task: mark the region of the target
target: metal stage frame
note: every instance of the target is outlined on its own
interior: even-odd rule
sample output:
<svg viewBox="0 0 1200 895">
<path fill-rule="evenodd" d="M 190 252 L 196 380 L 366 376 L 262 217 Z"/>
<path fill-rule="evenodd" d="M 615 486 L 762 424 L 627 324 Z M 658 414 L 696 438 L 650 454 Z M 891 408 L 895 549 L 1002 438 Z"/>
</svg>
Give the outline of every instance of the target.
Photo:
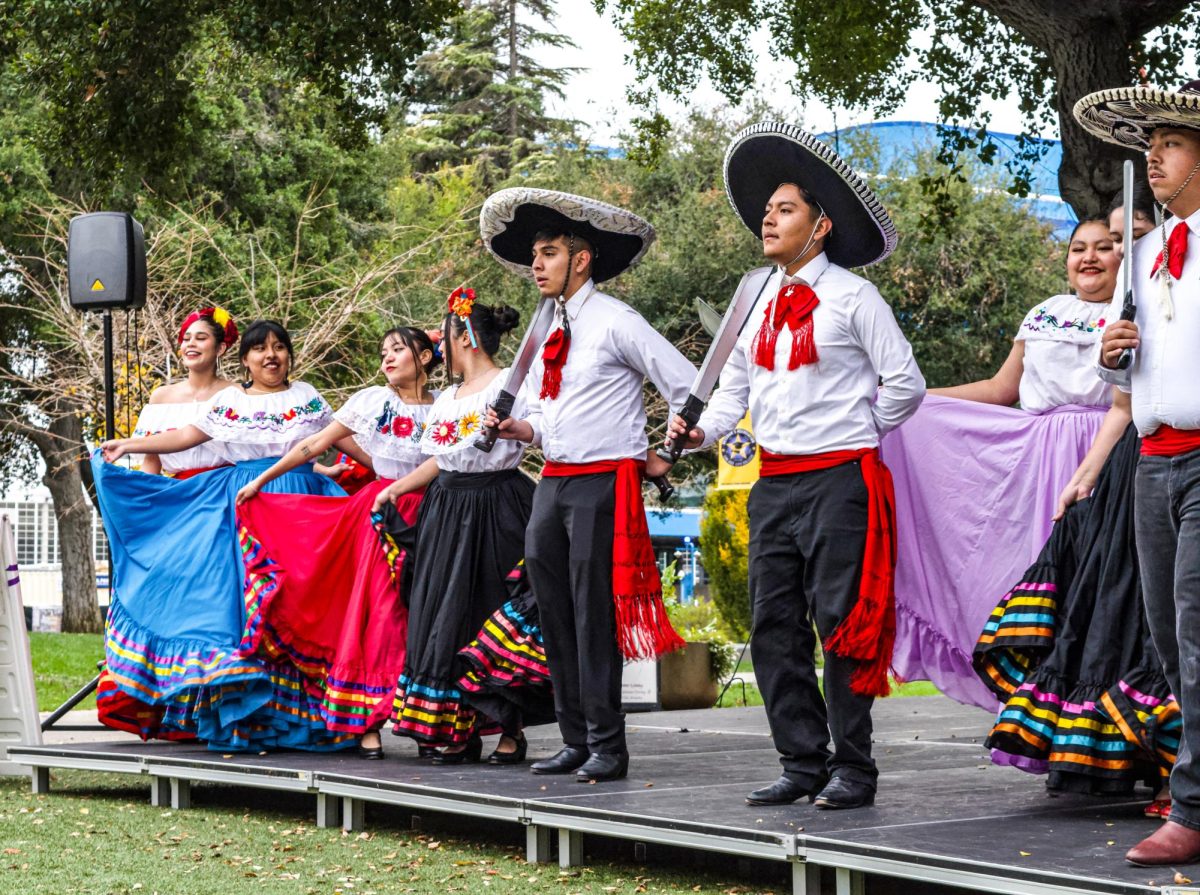
<svg viewBox="0 0 1200 895">
<path fill-rule="evenodd" d="M 821 812 L 808 805 L 753 809 L 744 804 L 744 791 L 771 779 L 777 767 L 761 708 L 645 714 L 630 718 L 631 777 L 626 781 L 586 786 L 561 777 L 537 777 L 519 769 L 481 765 L 433 766 L 418 760 L 412 747 L 387 744 L 388 758 L 366 763 L 352 754 L 275 753 L 267 755 L 221 755 L 196 744 L 144 743 L 133 740 L 8 747 L 8 760 L 31 768 L 34 793 L 49 793 L 52 769 L 78 769 L 146 777 L 153 806 L 189 809 L 193 785 L 211 783 L 313 794 L 317 826 L 362 831 L 368 804 L 396 806 L 419 814 L 444 813 L 524 826 L 527 860 L 571 867 L 584 863 L 584 835 L 782 862 L 790 867 L 794 895 L 819 895 L 822 868 L 832 868 L 838 895 L 863 895 L 868 875 L 878 875 L 1012 895 L 1073 895 L 1087 893 L 1200 892 L 1200 888 L 1171 886 L 1174 870 L 1153 871 L 1125 866 L 1123 852 L 1155 827 L 1140 814 L 1149 796 L 1048 798 L 1038 778 L 990 765 L 979 743 L 988 726 L 988 714 L 936 697 L 882 700 L 876 710 L 876 755 L 881 772 L 878 806 L 849 812 Z M 554 728 L 536 728 L 529 733 L 532 754 L 550 754 L 558 745 Z"/>
</svg>

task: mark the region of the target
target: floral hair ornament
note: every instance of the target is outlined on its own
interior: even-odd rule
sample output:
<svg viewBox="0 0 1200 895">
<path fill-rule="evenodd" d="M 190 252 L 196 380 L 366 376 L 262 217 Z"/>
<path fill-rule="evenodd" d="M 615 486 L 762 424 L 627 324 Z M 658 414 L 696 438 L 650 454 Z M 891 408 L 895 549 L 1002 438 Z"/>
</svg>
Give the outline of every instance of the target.
<svg viewBox="0 0 1200 895">
<path fill-rule="evenodd" d="M 470 321 L 470 317 L 476 297 L 474 289 L 460 286 L 450 294 L 448 301 L 449 311 L 463 320 L 473 350 L 478 350 L 478 342 Z"/>
<path fill-rule="evenodd" d="M 206 307 L 192 313 L 184 320 L 179 332 L 178 342 L 181 344 L 188 328 L 194 323 L 202 319 L 210 319 L 223 329 L 222 343 L 227 348 L 231 346 L 237 341 L 239 333 L 231 315 L 221 307 Z"/>
</svg>

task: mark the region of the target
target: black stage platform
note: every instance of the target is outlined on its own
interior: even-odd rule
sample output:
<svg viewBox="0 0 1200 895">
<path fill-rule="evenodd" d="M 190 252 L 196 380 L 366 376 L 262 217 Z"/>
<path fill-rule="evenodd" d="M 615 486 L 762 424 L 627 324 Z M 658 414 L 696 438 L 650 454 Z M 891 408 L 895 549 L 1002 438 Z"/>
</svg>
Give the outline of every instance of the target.
<svg viewBox="0 0 1200 895">
<path fill-rule="evenodd" d="M 935 696 L 880 700 L 875 711 L 877 760 L 881 771 L 877 806 L 848 812 L 819 811 L 807 804 L 771 809 L 746 806 L 744 793 L 775 778 L 779 769 L 761 708 L 629 715 L 630 779 L 586 786 L 565 778 L 532 776 L 525 767 L 439 767 L 417 760 L 412 741 L 386 737 L 387 760 L 369 763 L 354 756 L 293 753 L 224 756 L 194 745 L 116 741 L 8 749 L 10 759 L 32 767 L 35 791 L 48 790 L 50 768 L 73 768 L 147 775 L 153 803 L 187 808 L 192 784 L 211 782 L 314 793 L 319 825 L 361 828 L 366 803 L 387 803 L 425 812 L 445 812 L 526 825 L 529 860 L 551 860 L 556 850 L 563 867 L 582 862 L 582 835 L 588 834 L 789 862 L 796 894 L 819 892 L 819 867 L 835 867 L 838 895 L 863 892 L 865 875 L 878 874 L 922 881 L 1002 893 L 1158 892 L 1174 880 L 1174 869 L 1139 869 L 1125 865 L 1122 854 L 1158 824 L 1141 816 L 1149 796 L 1105 799 L 1073 795 L 1047 796 L 1042 779 L 991 765 L 980 744 L 990 722 L 988 714 Z M 555 728 L 531 729 L 531 758 L 549 755 L 560 745 Z"/>
</svg>

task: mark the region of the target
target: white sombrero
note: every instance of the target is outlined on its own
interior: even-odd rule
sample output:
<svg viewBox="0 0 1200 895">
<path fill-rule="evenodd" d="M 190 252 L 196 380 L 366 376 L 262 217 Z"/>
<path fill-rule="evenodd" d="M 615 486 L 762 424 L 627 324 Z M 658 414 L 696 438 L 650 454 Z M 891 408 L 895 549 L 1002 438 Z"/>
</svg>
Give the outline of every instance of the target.
<svg viewBox="0 0 1200 895">
<path fill-rule="evenodd" d="M 1145 150 L 1149 147 L 1149 135 L 1157 128 L 1168 127 L 1200 130 L 1200 81 L 1192 81 L 1173 92 L 1145 86 L 1117 88 L 1099 91 L 1085 96 L 1076 103 L 1073 109 L 1074 116 L 1084 129 L 1100 139 L 1132 149 Z"/>
<path fill-rule="evenodd" d="M 881 261 L 893 251 L 897 242 L 897 233 L 889 215 L 871 189 L 828 145 L 797 127 L 776 120 L 750 125 L 735 136 L 727 149 L 724 165 L 726 192 L 734 209 L 748 228 L 761 239 L 761 223 L 768 200 L 781 183 L 793 183 L 804 188 L 814 199 L 834 225 L 826 244 L 826 253 L 831 261 L 843 267 L 862 267 Z"/>
<path fill-rule="evenodd" d="M 484 244 L 503 266 L 523 276 L 531 277 L 532 247 L 536 233 L 547 228 L 561 228 L 589 241 L 596 250 L 592 265 L 592 277 L 597 283 L 612 279 L 638 263 L 655 239 L 655 229 L 640 216 L 615 206 L 586 197 L 545 189 L 519 187 L 501 190 L 486 200 L 480 214 L 480 231 Z"/>
</svg>

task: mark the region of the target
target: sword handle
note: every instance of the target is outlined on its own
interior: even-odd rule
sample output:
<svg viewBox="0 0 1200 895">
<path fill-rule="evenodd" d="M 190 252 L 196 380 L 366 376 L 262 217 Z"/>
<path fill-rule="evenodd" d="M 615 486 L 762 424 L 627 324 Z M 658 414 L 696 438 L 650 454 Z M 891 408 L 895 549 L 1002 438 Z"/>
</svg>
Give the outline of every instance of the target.
<svg viewBox="0 0 1200 895">
<path fill-rule="evenodd" d="M 1132 294 L 1127 294 L 1120 318 L 1122 320 L 1134 321 L 1136 314 L 1136 307 L 1132 300 Z M 1121 370 L 1127 369 L 1131 366 L 1133 359 L 1133 348 L 1124 349 L 1117 362 L 1116 369 Z"/>
<path fill-rule="evenodd" d="M 684 421 L 689 431 L 697 424 L 704 409 L 704 402 L 693 394 L 690 394 L 678 414 Z M 670 446 L 666 448 L 660 448 L 656 452 L 659 457 L 672 465 L 678 460 L 684 450 L 683 443 L 674 437 L 670 437 Z"/>
<path fill-rule="evenodd" d="M 516 397 L 505 390 L 501 390 L 494 401 L 489 406 L 497 415 L 499 424 L 510 417 Z M 474 447 L 486 453 L 491 452 L 497 440 L 499 431 L 498 427 L 485 427 L 484 432 L 474 441 Z"/>
<path fill-rule="evenodd" d="M 666 475 L 657 476 L 648 480 L 658 489 L 659 502 L 664 503 L 668 502 L 675 492 L 675 488 L 670 482 Z"/>
</svg>

